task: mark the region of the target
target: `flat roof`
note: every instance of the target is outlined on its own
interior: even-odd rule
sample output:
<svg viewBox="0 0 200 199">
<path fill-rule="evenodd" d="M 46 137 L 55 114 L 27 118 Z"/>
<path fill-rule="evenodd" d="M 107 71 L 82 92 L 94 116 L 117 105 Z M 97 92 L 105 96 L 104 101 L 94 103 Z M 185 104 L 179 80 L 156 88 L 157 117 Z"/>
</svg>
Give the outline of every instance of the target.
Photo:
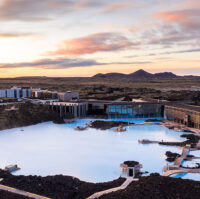
<svg viewBox="0 0 200 199">
<path fill-rule="evenodd" d="M 177 108 L 184 109 L 190 111 L 200 112 L 200 106 L 191 105 L 185 104 L 178 104 L 174 105 L 168 105 L 166 106 Z"/>
<path fill-rule="evenodd" d="M 152 101 L 137 102 L 127 101 L 118 101 L 120 102 L 115 101 L 99 100 L 84 100 L 89 103 L 87 104 L 100 104 L 115 105 L 127 105 L 142 104 L 166 104 L 166 102 Z"/>
<path fill-rule="evenodd" d="M 134 166 L 139 165 L 139 162 L 135 161 L 126 161 L 123 163 L 129 167 L 136 167 Z"/>
<path fill-rule="evenodd" d="M 58 102 L 54 101 L 56 102 L 50 102 L 50 105 L 68 105 L 75 104 L 73 105 L 85 104 L 85 102 L 75 101 L 62 102 Z M 48 100 L 47 99 L 47 101 L 48 101 Z"/>
</svg>

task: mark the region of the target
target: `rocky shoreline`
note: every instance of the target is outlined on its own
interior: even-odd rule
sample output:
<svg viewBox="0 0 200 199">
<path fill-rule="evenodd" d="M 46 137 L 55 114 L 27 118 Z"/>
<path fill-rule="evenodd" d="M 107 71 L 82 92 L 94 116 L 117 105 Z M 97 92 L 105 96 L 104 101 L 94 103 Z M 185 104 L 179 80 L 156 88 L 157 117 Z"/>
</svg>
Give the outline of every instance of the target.
<svg viewBox="0 0 200 199">
<path fill-rule="evenodd" d="M 176 158 L 182 156 L 180 154 L 171 152 L 169 151 L 168 151 L 164 154 L 167 156 L 166 161 L 170 162 L 174 162 Z"/>
<path fill-rule="evenodd" d="M 113 128 L 113 127 L 124 126 L 134 125 L 135 123 L 126 122 L 120 121 L 107 121 L 101 120 L 97 120 L 92 122 L 89 124 L 89 127 L 102 130 L 105 130 Z"/>
<path fill-rule="evenodd" d="M 134 199 L 132 198 L 141 199 L 194 199 L 199 199 L 200 191 L 199 186 L 200 188 L 200 181 L 185 180 L 177 178 L 164 177 L 160 176 L 152 175 L 147 177 L 142 177 L 139 181 L 133 182 L 124 190 L 123 190 L 106 195 L 102 197 L 99 198 L 102 199 Z"/>
<path fill-rule="evenodd" d="M 48 197 L 55 199 L 84 199 L 96 192 L 108 189 L 119 186 L 126 180 L 124 178 L 120 178 L 109 182 L 101 183 L 91 183 L 82 181 L 75 177 L 59 175 L 43 177 L 39 176 L 15 176 L 6 172 L 2 170 L 0 170 L 0 178 L 4 178 L 1 184 L 12 187 L 22 190 Z M 1 199 L 1 194 L 0 197 Z"/>
<path fill-rule="evenodd" d="M 88 197 L 97 192 L 120 186 L 125 180 L 124 178 L 120 178 L 116 180 L 110 182 L 100 183 L 93 183 L 85 182 L 73 177 L 60 175 L 43 177 L 37 176 L 15 176 L 0 170 L 0 178 L 3 177 L 4 179 L 1 184 L 19 189 L 44 196 L 49 197 L 53 199 L 84 199 Z M 185 199 L 190 199 L 188 198 L 198 199 L 200 192 L 200 181 L 186 180 L 180 179 L 160 176 L 159 174 L 152 174 L 146 177 L 141 177 L 138 181 L 134 181 L 124 190 L 120 191 L 111 193 L 107 195 L 100 197 L 100 199 L 130 199 L 134 198 L 141 199 L 147 199 L 151 198 L 156 199 L 178 199 L 176 198 Z M 28 198 L 14 194 L 8 192 L 0 191 L 0 198 L 13 199 L 26 199 Z"/>
<path fill-rule="evenodd" d="M 9 192 L 1 190 L 0 191 L 0 198 L 3 199 L 30 199 L 29 197 L 21 196 L 20 194 L 20 196 L 17 194 L 16 194 Z"/>
<path fill-rule="evenodd" d="M 38 105 L 30 103 L 26 103 L 22 104 L 18 104 L 14 106 L 12 106 L 0 107 L 0 130 L 2 130 L 20 127 L 28 126 L 33 125 L 44 122 L 52 121 L 59 124 L 64 123 L 64 119 L 59 117 L 60 116 L 56 114 L 46 107 L 42 105 Z"/>
<path fill-rule="evenodd" d="M 174 131 L 186 132 L 190 133 L 199 134 L 200 136 L 200 129 L 196 129 L 194 128 L 188 127 L 182 124 L 176 123 L 172 121 L 167 120 L 163 120 L 161 123 L 161 125 L 169 129 L 176 130 Z"/>
<path fill-rule="evenodd" d="M 195 148 L 197 143 L 199 142 L 200 138 L 200 136 L 199 136 L 192 134 L 184 134 L 179 137 L 182 137 L 186 138 L 186 141 L 178 142 L 167 142 L 163 141 L 158 143 L 161 145 L 176 146 L 187 146 L 185 145 L 190 144 L 191 146 L 191 148 Z"/>
</svg>

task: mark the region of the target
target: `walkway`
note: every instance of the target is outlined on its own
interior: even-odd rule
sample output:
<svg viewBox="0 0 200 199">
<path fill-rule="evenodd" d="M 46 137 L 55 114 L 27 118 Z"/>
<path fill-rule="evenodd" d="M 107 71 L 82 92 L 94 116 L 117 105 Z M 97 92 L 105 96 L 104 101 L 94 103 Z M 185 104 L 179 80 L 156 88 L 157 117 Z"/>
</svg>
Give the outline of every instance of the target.
<svg viewBox="0 0 200 199">
<path fill-rule="evenodd" d="M 177 170 L 169 170 L 162 174 L 161 176 L 168 176 L 168 177 L 175 174 L 182 173 L 186 173 L 186 171 L 181 169 Z"/>
<path fill-rule="evenodd" d="M 20 195 L 28 197 L 35 199 L 51 199 L 46 197 L 45 197 L 31 193 L 27 192 L 21 190 L 6 186 L 2 185 L 0 185 L 0 190 L 6 191 Z"/>
<path fill-rule="evenodd" d="M 180 168 L 182 161 L 187 158 L 188 151 L 191 149 L 184 147 L 182 149 L 182 153 L 180 157 L 176 158 L 173 165 L 168 166 L 168 165 L 164 167 L 163 171 L 164 170 L 165 172 L 161 175 L 164 176 L 170 176 L 177 173 L 183 173 L 188 172 L 184 169 Z M 172 167 L 175 166 L 175 168 Z M 176 168 L 178 169 L 175 169 Z"/>
<path fill-rule="evenodd" d="M 194 169 L 188 169 L 184 168 L 184 169 L 173 170 L 169 170 L 162 174 L 161 176 L 168 176 L 168 177 L 175 174 L 182 173 L 200 173 L 200 168 Z"/>
<path fill-rule="evenodd" d="M 107 189 L 109 190 L 102 191 L 95 193 L 86 199 L 95 199 L 107 194 L 121 190 L 126 189 L 129 184 L 134 181 L 136 181 L 139 179 L 135 179 L 132 177 L 128 177 L 124 183 L 120 186 L 115 188 Z"/>
<path fill-rule="evenodd" d="M 175 159 L 174 165 L 179 166 L 180 168 L 181 162 L 185 159 L 186 159 L 189 149 L 185 147 L 184 147 L 182 151 L 182 153 L 180 157 L 176 158 L 176 161 Z"/>
</svg>

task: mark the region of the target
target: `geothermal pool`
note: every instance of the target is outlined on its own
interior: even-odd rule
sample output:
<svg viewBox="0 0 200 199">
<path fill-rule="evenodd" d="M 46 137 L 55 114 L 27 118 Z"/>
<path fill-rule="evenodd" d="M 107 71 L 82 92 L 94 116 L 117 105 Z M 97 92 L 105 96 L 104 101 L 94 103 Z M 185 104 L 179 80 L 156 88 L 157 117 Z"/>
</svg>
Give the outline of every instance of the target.
<svg viewBox="0 0 200 199">
<path fill-rule="evenodd" d="M 162 169 L 166 164 L 165 152 L 169 150 L 169 151 L 181 153 L 181 149 L 177 147 L 167 146 L 162 146 L 157 144 L 143 145 L 138 143 L 138 139 L 143 139 L 173 141 L 181 141 L 185 139 L 180 138 L 181 133 L 170 130 L 160 125 L 152 124 L 127 127 L 127 131 L 119 133 L 113 132 L 112 129 L 104 131 L 89 128 L 87 131 L 75 131 L 74 128 L 79 125 L 82 126 L 92 120 L 90 119 L 85 119 L 83 120 L 78 120 L 70 124 L 54 124 L 51 122 L 43 123 L 27 127 L 11 129 L 9 130 L 0 131 L 0 144 L 1 148 L 0 153 L 0 167 L 3 168 L 10 164 L 17 164 L 22 169 L 14 173 L 17 175 L 41 175 L 43 176 L 61 174 L 74 176 L 82 180 L 92 182 L 103 182 L 112 180 L 118 178 L 121 174 L 120 163 L 127 160 L 132 160 L 139 161 L 143 166 L 142 171 L 157 172 L 162 173 Z M 140 123 L 146 119 L 120 119 L 120 121 L 126 121 Z"/>
</svg>

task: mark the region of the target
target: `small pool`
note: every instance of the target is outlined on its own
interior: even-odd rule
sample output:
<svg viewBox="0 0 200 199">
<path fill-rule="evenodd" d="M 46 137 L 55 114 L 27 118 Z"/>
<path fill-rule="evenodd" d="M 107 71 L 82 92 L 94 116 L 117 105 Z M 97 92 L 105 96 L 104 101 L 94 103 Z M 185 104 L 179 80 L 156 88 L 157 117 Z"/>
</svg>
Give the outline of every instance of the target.
<svg viewBox="0 0 200 199">
<path fill-rule="evenodd" d="M 181 174 L 173 175 L 172 177 L 185 179 L 189 179 L 193 180 L 200 181 L 200 174 L 186 173 Z"/>
</svg>

